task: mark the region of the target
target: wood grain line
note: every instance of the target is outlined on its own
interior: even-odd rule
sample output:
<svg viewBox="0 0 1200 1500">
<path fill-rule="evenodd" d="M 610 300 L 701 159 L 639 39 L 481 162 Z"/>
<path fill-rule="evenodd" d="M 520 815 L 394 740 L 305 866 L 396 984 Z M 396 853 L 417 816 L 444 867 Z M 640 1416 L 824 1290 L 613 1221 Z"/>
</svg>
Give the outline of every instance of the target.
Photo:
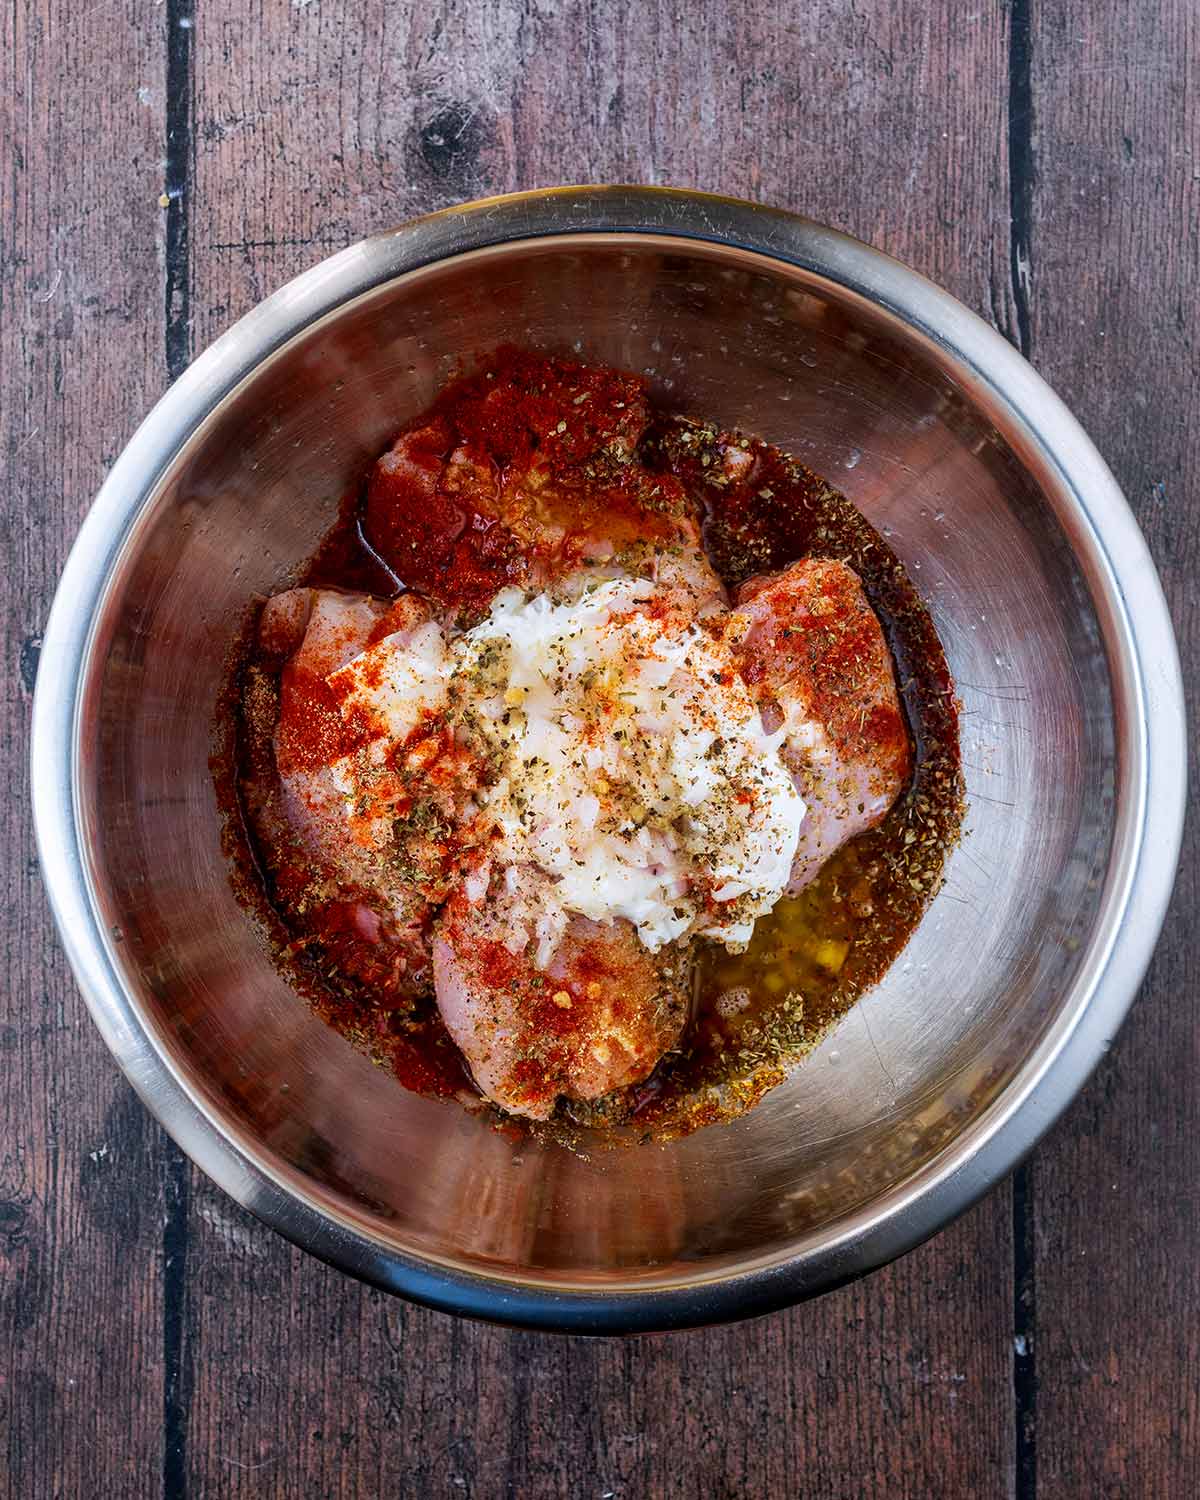
<svg viewBox="0 0 1200 1500">
<path fill-rule="evenodd" d="M 168 0 L 165 9 L 166 43 L 166 194 L 168 198 L 165 264 L 165 303 L 166 357 L 169 379 L 176 380 L 189 363 L 191 346 L 190 311 L 190 219 L 191 207 L 193 83 L 192 68 L 192 40 L 194 28 L 193 0 Z"/>
<path fill-rule="evenodd" d="M 1031 237 L 1034 185 L 1032 57 L 1033 26 L 1030 0 L 1010 0 L 1008 50 L 1008 117 L 1007 122 L 1010 219 L 1010 278 L 1016 325 L 1014 342 L 1027 359 L 1031 354 Z"/>
<path fill-rule="evenodd" d="M 167 212 L 164 278 L 165 360 L 168 378 L 172 382 L 182 374 L 191 358 L 190 257 L 192 150 L 194 0 L 168 0 L 165 7 L 166 49 L 165 149 Z M 163 1411 L 162 1490 L 164 1500 L 184 1500 L 187 1490 L 188 1381 L 186 1377 L 187 1327 L 187 1274 L 190 1200 L 188 1159 L 172 1141 L 164 1141 L 164 1216 L 162 1236 L 163 1295 Z"/>
<path fill-rule="evenodd" d="M 1037 1432 L 1036 1309 L 1035 1176 L 1033 1162 L 1027 1162 L 1017 1169 L 1012 1179 L 1013 1309 L 1014 1483 L 1015 1500 L 1035 1500 L 1037 1493 Z"/>
<path fill-rule="evenodd" d="M 1008 99 L 1007 140 L 1008 152 L 1010 291 L 1015 324 L 1006 332 L 1025 358 L 1031 358 L 1032 234 L 1035 183 L 1032 64 L 1033 30 L 1031 0 L 1010 0 L 1008 46 Z M 1011 1180 L 1013 1303 L 1013 1451 L 1015 1500 L 1037 1500 L 1036 1256 L 1035 1239 L 1035 1177 L 1032 1162 L 1019 1165 Z"/>
</svg>

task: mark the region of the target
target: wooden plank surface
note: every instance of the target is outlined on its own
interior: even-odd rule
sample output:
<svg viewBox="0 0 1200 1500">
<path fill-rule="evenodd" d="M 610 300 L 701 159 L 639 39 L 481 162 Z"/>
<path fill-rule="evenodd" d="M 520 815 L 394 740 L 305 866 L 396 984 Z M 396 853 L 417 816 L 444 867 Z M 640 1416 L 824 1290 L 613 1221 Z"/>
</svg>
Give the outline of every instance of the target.
<svg viewBox="0 0 1200 1500">
<path fill-rule="evenodd" d="M 1198 338 L 1200 187 L 1200 13 L 1195 5 L 1131 7 L 1072 0 L 1053 9 L 1032 50 L 1036 190 L 1030 237 L 1033 360 L 1069 399 L 1123 484 L 1156 557 L 1195 691 L 1200 605 L 1196 582 L 1200 557 L 1200 342 Z M 1103 1497 L 1200 1495 L 1200 1194 L 1200 1043 L 1195 1010 L 1200 981 L 1195 925 L 1200 861 L 1192 819 L 1171 918 L 1132 1017 L 1087 1090 L 1033 1162 L 1038 1389 L 1036 1464 L 1042 1491 Z M 1199 775 L 1192 735 L 1192 786 Z"/>
<path fill-rule="evenodd" d="M 74 525 L 134 421 L 189 357 L 279 282 L 361 234 L 477 193 L 572 180 L 672 182 L 751 196 L 820 216 L 908 259 L 1024 343 L 1094 431 L 1139 508 L 1192 650 L 1200 632 L 1192 590 L 1200 512 L 1185 485 L 1195 453 L 1196 124 L 1180 88 L 1196 45 L 1190 0 L 1158 0 L 1131 33 L 1119 0 L 1022 0 L 963 7 L 951 1 L 823 0 L 801 8 L 710 0 L 609 11 L 570 0 L 415 5 L 394 0 L 187 0 L 103 6 L 71 28 L 47 0 L 15 0 L 3 17 L 3 139 L 19 149 L 0 187 L 0 450 L 9 533 L 3 762 L 9 983 L 0 1005 L 0 1350 L 0 1429 L 9 1457 L 0 1490 L 15 1495 L 738 1495 L 883 1496 L 1192 1494 L 1196 1484 L 1196 1226 L 1195 945 L 1178 916 L 1134 1020 L 1090 1091 L 1021 1177 L 901 1263 L 817 1303 L 742 1327 L 631 1341 L 570 1341 L 458 1323 L 359 1287 L 282 1244 L 178 1159 L 117 1077 L 76 996 L 44 915 L 28 828 L 23 736 L 38 628 Z M 1194 846 L 1180 896 L 1196 904 Z"/>
<path fill-rule="evenodd" d="M 0 1489 L 16 1494 L 140 1496 L 158 1484 L 162 1436 L 161 1133 L 138 1104 L 90 1025 L 49 920 L 40 886 L 28 804 L 26 731 L 42 623 L 70 540 L 101 479 L 163 379 L 161 170 L 164 117 L 161 18 L 135 0 L 109 7 L 103 27 L 65 25 L 57 6 L 9 5 L 0 16 L 0 136 L 4 157 L 0 204 L 0 477 L 5 585 L 2 589 L 5 669 L 0 750 L 5 981 L 0 993 Z"/>
<path fill-rule="evenodd" d="M 270 289 L 341 242 L 468 195 L 560 180 L 688 182 L 794 206 L 875 237 L 986 307 L 1007 279 L 1007 247 L 980 257 L 1007 205 L 1002 94 L 988 85 L 1004 68 L 1005 36 L 998 16 L 950 43 L 950 3 L 915 26 L 829 4 L 789 17 L 755 5 L 739 38 L 720 5 L 639 7 L 616 29 L 589 6 L 360 6 L 353 21 L 322 8 L 254 7 L 206 5 L 196 25 L 192 289 L 198 344 L 205 343 Z M 196 1223 L 188 1271 L 195 1367 L 237 1370 L 239 1381 L 196 1381 L 187 1439 L 193 1487 L 249 1496 L 287 1473 L 288 1455 L 303 1454 L 319 1494 L 352 1495 L 395 1474 L 438 1493 L 625 1495 L 784 1493 L 820 1483 L 819 1493 L 954 1495 L 962 1482 L 981 1494 L 1003 1486 L 1011 1445 L 1007 1202 L 998 1196 L 936 1243 L 867 1286 L 755 1326 L 626 1345 L 580 1343 L 466 1326 L 384 1302 L 312 1265 L 197 1186 L 198 1199 L 248 1240 L 239 1261 L 212 1252 L 211 1224 Z M 938 1445 L 889 1440 L 891 1430 L 941 1433 Z M 346 1328 L 354 1356 L 329 1347 L 328 1329 Z M 922 110 L 946 116 L 947 131 L 928 137 Z M 258 1392 L 252 1412 L 239 1408 L 241 1382 Z M 262 1350 L 306 1351 L 282 1365 Z M 862 1370 L 864 1329 L 870 1329 L 871 1373 Z M 943 1296 L 948 1282 L 965 1288 L 955 1308 Z M 931 237 L 925 216 L 932 202 L 941 231 Z"/>
</svg>

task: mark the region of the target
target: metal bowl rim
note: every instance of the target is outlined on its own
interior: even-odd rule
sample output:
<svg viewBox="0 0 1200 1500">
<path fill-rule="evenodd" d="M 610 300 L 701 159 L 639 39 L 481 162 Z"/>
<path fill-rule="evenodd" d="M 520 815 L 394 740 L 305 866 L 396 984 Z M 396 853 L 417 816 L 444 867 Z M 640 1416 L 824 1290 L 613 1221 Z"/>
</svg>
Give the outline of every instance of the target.
<svg viewBox="0 0 1200 1500">
<path fill-rule="evenodd" d="M 876 249 L 800 216 L 726 198 L 672 189 L 583 186 L 479 200 L 368 238 L 323 261 L 259 304 L 195 360 L 144 420 L 103 484 L 68 560 L 45 631 L 35 700 L 31 758 L 35 823 L 43 875 L 64 945 L 93 1018 L 127 1076 L 153 1113 L 200 1168 L 271 1227 L 328 1263 L 393 1292 L 445 1310 L 506 1323 L 576 1332 L 611 1333 L 691 1326 L 762 1313 L 845 1282 L 907 1251 L 956 1216 L 1014 1167 L 1074 1097 L 1111 1042 L 1134 997 L 1165 916 L 1178 858 L 1187 789 L 1182 682 L 1172 627 L 1152 561 L 1123 496 L 1093 445 L 1059 399 L 999 334 L 933 283 Z M 196 428 L 274 353 L 323 318 L 400 276 L 476 249 L 564 235 L 661 237 L 731 247 L 784 263 L 875 303 L 932 343 L 968 383 L 981 382 L 1058 484 L 1060 502 L 1080 525 L 1072 541 L 1089 549 L 1090 577 L 1102 585 L 1117 706 L 1124 711 L 1121 777 L 1125 791 L 1103 926 L 1091 940 L 1096 962 L 1082 970 L 1053 1023 L 1001 1096 L 934 1159 L 811 1251 L 677 1284 L 603 1291 L 487 1275 L 422 1256 L 407 1255 L 324 1209 L 281 1178 L 241 1132 L 222 1124 L 175 1068 L 122 983 L 89 888 L 87 849 L 76 800 L 80 700 L 90 664 L 93 626 L 131 532 Z"/>
</svg>

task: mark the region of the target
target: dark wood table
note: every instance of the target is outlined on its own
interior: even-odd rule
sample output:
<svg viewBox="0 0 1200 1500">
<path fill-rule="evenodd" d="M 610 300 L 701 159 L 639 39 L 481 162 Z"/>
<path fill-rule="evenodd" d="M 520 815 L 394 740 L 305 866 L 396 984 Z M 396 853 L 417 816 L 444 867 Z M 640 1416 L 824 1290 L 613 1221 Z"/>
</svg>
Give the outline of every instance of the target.
<svg viewBox="0 0 1200 1500">
<path fill-rule="evenodd" d="M 13 1496 L 542 1496 L 1169 1497 L 1200 1495 L 1200 1089 L 1197 1084 L 1197 843 L 1189 840 L 1172 917 L 1131 1020 L 1078 1103 L 1017 1176 L 932 1242 L 859 1285 L 749 1325 L 651 1339 L 585 1342 L 474 1326 L 405 1305 L 345 1279 L 279 1241 L 189 1167 L 132 1095 L 90 1024 L 47 916 L 29 820 L 25 736 L 42 623 L 70 540 L 106 470 L 145 411 L 193 354 L 280 282 L 364 233 L 469 196 L 565 181 L 639 181 L 697 186 L 792 207 L 854 232 L 924 270 L 1005 331 L 1073 406 L 1124 484 L 1160 566 L 1193 682 L 1200 635 L 1198 228 L 1200 221 L 1200 15 L 1194 0 L 839 0 L 600 4 L 592 0 L 100 0 L 11 0 L 0 15 L 0 487 L 5 527 L 3 797 L 7 980 L 0 1011 L 0 1489 Z"/>
</svg>

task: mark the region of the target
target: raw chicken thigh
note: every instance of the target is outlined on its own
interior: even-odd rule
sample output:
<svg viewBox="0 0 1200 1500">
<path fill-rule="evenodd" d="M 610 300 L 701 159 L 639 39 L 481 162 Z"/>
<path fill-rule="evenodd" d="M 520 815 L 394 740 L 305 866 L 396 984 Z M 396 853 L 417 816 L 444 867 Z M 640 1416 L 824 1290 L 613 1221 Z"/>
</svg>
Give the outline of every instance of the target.
<svg viewBox="0 0 1200 1500">
<path fill-rule="evenodd" d="M 433 941 L 433 970 L 440 1013 L 484 1094 L 511 1112 L 534 1118 L 548 1118 L 559 1097 L 592 1101 L 645 1078 L 679 1036 L 687 1014 L 687 958 L 676 945 L 652 956 L 625 919 L 603 924 L 573 915 L 546 968 L 538 968 L 533 958 L 539 889 L 546 877 L 528 867 L 511 866 L 494 882 L 496 890 L 456 892 L 442 910 Z"/>
<path fill-rule="evenodd" d="M 740 587 L 725 627 L 740 662 L 743 678 L 758 697 L 766 725 L 783 727 L 782 755 L 807 803 L 788 890 L 794 894 L 811 881 L 839 846 L 882 821 L 911 772 L 911 747 L 897 691 L 891 657 L 880 625 L 854 572 L 843 563 L 810 557 L 770 577 L 751 579 Z"/>
<path fill-rule="evenodd" d="M 516 354 L 500 369 L 469 381 L 450 403 L 437 403 L 428 422 L 401 435 L 376 466 L 367 490 L 363 527 L 371 544 L 405 584 L 432 597 L 454 614 L 478 616 L 505 585 L 539 590 L 586 565 L 618 564 L 625 571 L 680 580 L 720 603 L 726 596 L 701 547 L 698 511 L 675 476 L 651 472 L 633 459 L 636 446 L 650 419 L 644 381 L 616 371 L 572 365 L 558 367 L 538 356 Z M 563 407 L 573 413 L 570 424 L 558 417 Z"/>
</svg>

